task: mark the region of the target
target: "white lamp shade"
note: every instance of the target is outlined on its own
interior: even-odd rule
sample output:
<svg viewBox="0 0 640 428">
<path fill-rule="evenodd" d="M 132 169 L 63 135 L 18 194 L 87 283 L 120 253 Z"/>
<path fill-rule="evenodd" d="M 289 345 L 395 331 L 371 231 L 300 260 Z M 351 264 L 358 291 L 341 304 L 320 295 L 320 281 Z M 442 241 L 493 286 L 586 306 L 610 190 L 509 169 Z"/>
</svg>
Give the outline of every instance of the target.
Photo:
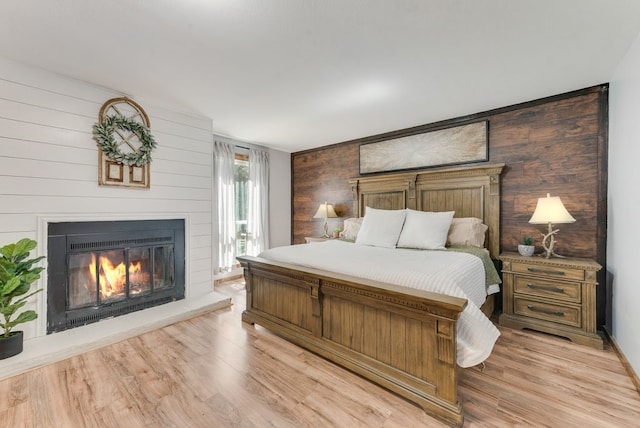
<svg viewBox="0 0 640 428">
<path fill-rule="evenodd" d="M 338 217 L 332 205 L 325 202 L 324 204 L 320 204 L 320 205 L 317 211 L 314 215 L 313 218 L 336 218 Z"/>
<path fill-rule="evenodd" d="M 532 224 L 542 224 L 551 223 L 555 224 L 568 223 L 572 223 L 576 220 L 571 216 L 562 203 L 559 197 L 551 197 L 548 193 L 545 198 L 539 198 L 537 204 L 536 208 L 529 222 Z"/>
</svg>

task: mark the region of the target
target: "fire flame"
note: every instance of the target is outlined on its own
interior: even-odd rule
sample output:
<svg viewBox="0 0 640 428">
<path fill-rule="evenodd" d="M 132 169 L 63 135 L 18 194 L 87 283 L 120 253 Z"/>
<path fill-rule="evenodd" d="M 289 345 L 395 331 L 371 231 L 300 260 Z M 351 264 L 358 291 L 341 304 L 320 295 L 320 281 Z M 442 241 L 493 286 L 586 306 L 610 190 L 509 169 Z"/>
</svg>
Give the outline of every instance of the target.
<svg viewBox="0 0 640 428">
<path fill-rule="evenodd" d="M 126 285 L 126 269 L 124 261 L 115 266 L 108 257 L 101 255 L 98 260 L 98 269 L 101 299 L 107 298 L 124 294 Z M 129 263 L 129 272 L 130 280 L 136 275 L 140 274 L 142 268 L 140 262 Z M 92 254 L 92 260 L 89 266 L 89 270 L 92 278 L 97 278 L 96 271 L 96 261 L 95 254 Z"/>
</svg>

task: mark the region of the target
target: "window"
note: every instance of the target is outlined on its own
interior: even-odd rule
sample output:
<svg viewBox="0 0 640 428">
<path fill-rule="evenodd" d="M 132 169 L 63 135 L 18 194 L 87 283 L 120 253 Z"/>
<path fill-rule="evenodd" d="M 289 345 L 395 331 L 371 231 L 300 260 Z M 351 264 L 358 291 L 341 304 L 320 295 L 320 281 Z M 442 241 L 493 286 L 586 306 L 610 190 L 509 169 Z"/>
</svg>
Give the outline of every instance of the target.
<svg viewBox="0 0 640 428">
<path fill-rule="evenodd" d="M 243 153 L 236 153 L 237 147 L 220 141 L 214 141 L 213 150 L 213 187 L 214 191 L 213 212 L 213 223 L 216 228 L 217 247 L 212 250 L 217 253 L 215 269 L 216 273 L 231 272 L 237 266 L 236 257 L 246 255 L 257 255 L 269 246 L 268 240 L 269 208 L 268 204 L 269 184 L 269 154 L 265 150 L 249 149 Z"/>
<path fill-rule="evenodd" d="M 246 255 L 248 233 L 247 229 L 248 207 L 249 160 L 248 155 L 239 154 L 235 153 L 234 174 L 235 198 L 236 252 L 236 256 L 241 256 Z"/>
</svg>

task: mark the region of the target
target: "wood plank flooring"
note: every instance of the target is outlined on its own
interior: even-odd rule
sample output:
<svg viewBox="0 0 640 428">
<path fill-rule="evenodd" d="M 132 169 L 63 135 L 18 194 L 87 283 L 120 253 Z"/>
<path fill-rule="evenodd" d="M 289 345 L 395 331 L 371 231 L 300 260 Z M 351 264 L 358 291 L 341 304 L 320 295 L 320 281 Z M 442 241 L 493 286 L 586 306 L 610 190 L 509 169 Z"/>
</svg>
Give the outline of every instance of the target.
<svg viewBox="0 0 640 428">
<path fill-rule="evenodd" d="M 217 286 L 217 291 L 233 295 L 234 307 L 213 312 L 10 378 L 0 382 L 0 427 L 271 427 L 389 427 L 444 426 L 416 406 L 367 381 L 277 337 L 260 327 L 243 324 L 239 318 L 244 305 L 243 282 L 237 281 Z M 600 351 L 550 336 L 501 328 L 501 335 L 483 371 L 475 368 L 461 370 L 460 398 L 466 416 L 465 427 L 539 426 L 558 427 L 636 427 L 640 425 L 640 396 L 611 347 Z"/>
</svg>

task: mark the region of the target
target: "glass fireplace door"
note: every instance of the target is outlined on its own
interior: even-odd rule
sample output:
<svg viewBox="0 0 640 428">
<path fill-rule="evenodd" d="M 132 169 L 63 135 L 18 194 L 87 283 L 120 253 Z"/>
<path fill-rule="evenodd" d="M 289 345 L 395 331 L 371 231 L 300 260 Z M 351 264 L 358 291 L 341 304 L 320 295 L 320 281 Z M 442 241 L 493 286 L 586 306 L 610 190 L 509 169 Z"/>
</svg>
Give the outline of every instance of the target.
<svg viewBox="0 0 640 428">
<path fill-rule="evenodd" d="M 175 285 L 175 274 L 173 252 L 173 246 L 159 246 L 157 247 L 138 247 L 78 253 L 72 253 L 68 255 L 68 284 L 67 309 L 106 305 L 151 293 L 156 289 L 169 288 Z"/>
</svg>

